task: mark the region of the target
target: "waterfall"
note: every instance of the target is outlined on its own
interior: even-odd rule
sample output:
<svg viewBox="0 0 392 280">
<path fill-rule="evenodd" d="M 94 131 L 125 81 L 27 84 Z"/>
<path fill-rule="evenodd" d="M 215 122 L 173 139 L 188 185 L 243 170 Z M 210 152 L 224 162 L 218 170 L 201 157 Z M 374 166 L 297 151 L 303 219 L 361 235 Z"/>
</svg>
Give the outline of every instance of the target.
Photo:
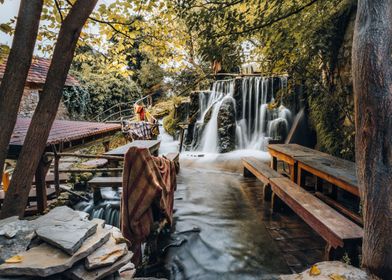
<svg viewBox="0 0 392 280">
<path fill-rule="evenodd" d="M 280 140 L 284 140 L 288 133 L 291 125 L 292 117 L 290 110 L 282 105 L 275 104 L 275 91 L 287 91 L 287 77 L 281 77 L 277 78 L 256 76 L 254 77 L 246 77 L 239 79 L 222 80 L 214 82 L 210 91 L 202 92 L 199 93 L 199 106 L 200 110 L 198 122 L 198 128 L 201 135 L 199 142 L 195 147 L 199 151 L 213 153 L 220 152 L 219 144 L 220 142 L 218 130 L 219 123 L 218 116 L 221 110 L 221 104 L 229 98 L 234 102 L 234 108 L 237 108 L 235 126 L 235 149 L 265 150 L 269 139 Z"/>
</svg>

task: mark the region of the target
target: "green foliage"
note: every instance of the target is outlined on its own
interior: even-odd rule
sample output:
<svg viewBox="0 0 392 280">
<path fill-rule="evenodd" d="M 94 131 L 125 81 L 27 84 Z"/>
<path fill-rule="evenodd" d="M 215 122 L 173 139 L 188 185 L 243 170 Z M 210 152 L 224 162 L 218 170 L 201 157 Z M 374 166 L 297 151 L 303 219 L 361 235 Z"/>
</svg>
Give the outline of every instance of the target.
<svg viewBox="0 0 392 280">
<path fill-rule="evenodd" d="M 82 111 L 82 117 L 89 119 L 94 119 L 100 114 L 108 115 L 118 111 L 118 106 L 124 104 L 123 109 L 131 109 L 135 100 L 140 97 L 140 90 L 134 81 L 126 77 L 121 76 L 113 72 L 83 64 L 79 71 L 72 71 L 71 73 L 78 78 L 83 89 L 84 94 L 88 93 L 88 97 L 81 97 L 80 91 L 73 91 L 73 89 L 67 89 L 74 92 L 64 94 L 68 99 L 65 103 L 69 110 L 76 115 Z M 82 110 L 82 106 L 85 108 Z"/>
</svg>

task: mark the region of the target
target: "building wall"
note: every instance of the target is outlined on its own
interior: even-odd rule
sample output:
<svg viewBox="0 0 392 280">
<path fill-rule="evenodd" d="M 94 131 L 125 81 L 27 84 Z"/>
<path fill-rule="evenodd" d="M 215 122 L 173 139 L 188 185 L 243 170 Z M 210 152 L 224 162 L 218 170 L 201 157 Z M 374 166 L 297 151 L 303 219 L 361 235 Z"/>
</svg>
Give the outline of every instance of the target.
<svg viewBox="0 0 392 280">
<path fill-rule="evenodd" d="M 34 111 L 37 106 L 39 99 L 39 89 L 33 89 L 25 88 L 21 102 L 18 115 L 21 117 L 31 118 L 33 115 Z M 56 119 L 66 120 L 70 118 L 69 117 L 67 109 L 62 101 L 61 100 L 59 107 L 56 117 Z"/>
</svg>

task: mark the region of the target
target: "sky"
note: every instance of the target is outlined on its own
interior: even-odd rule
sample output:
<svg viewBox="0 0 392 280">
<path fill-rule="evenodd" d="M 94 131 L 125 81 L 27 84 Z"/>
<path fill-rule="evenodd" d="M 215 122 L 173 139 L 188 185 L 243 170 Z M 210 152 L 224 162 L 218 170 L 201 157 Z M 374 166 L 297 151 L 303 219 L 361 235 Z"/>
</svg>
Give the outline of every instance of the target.
<svg viewBox="0 0 392 280">
<path fill-rule="evenodd" d="M 20 0 L 5 0 L 3 4 L 0 4 L 0 24 L 8 22 L 10 19 L 17 16 L 20 3 Z M 0 32 L 0 44 L 5 44 L 9 46 L 11 46 L 12 42 L 12 37 L 2 32 Z M 99 0 L 96 6 L 98 8 L 100 3 L 109 4 L 114 0 Z M 37 50 L 34 52 L 41 55 L 43 54 L 39 54 Z"/>
<path fill-rule="evenodd" d="M 20 0 L 5 0 L 3 4 L 0 4 L 0 24 L 8 22 L 9 20 L 17 15 L 19 6 Z M 12 42 L 12 37 L 2 32 L 0 32 L 0 44 L 5 44 L 9 46 L 10 46 Z"/>
</svg>

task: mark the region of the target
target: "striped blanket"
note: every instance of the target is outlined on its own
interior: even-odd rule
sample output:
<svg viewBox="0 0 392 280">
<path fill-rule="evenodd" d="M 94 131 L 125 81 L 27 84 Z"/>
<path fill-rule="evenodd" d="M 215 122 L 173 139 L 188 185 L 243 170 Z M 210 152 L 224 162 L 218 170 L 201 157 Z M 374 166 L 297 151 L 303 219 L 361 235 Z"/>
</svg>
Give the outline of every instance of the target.
<svg viewBox="0 0 392 280">
<path fill-rule="evenodd" d="M 176 170 L 174 162 L 168 160 L 160 157 L 151 156 L 149 150 L 131 147 L 125 155 L 125 160 L 123 176 L 123 191 L 121 205 L 121 229 L 124 236 L 131 242 L 134 255 L 133 261 L 137 263 L 141 255 L 141 244 L 145 242 L 151 231 L 155 222 L 159 222 L 165 219 L 170 225 L 172 221 L 174 192 L 176 188 Z"/>
</svg>

